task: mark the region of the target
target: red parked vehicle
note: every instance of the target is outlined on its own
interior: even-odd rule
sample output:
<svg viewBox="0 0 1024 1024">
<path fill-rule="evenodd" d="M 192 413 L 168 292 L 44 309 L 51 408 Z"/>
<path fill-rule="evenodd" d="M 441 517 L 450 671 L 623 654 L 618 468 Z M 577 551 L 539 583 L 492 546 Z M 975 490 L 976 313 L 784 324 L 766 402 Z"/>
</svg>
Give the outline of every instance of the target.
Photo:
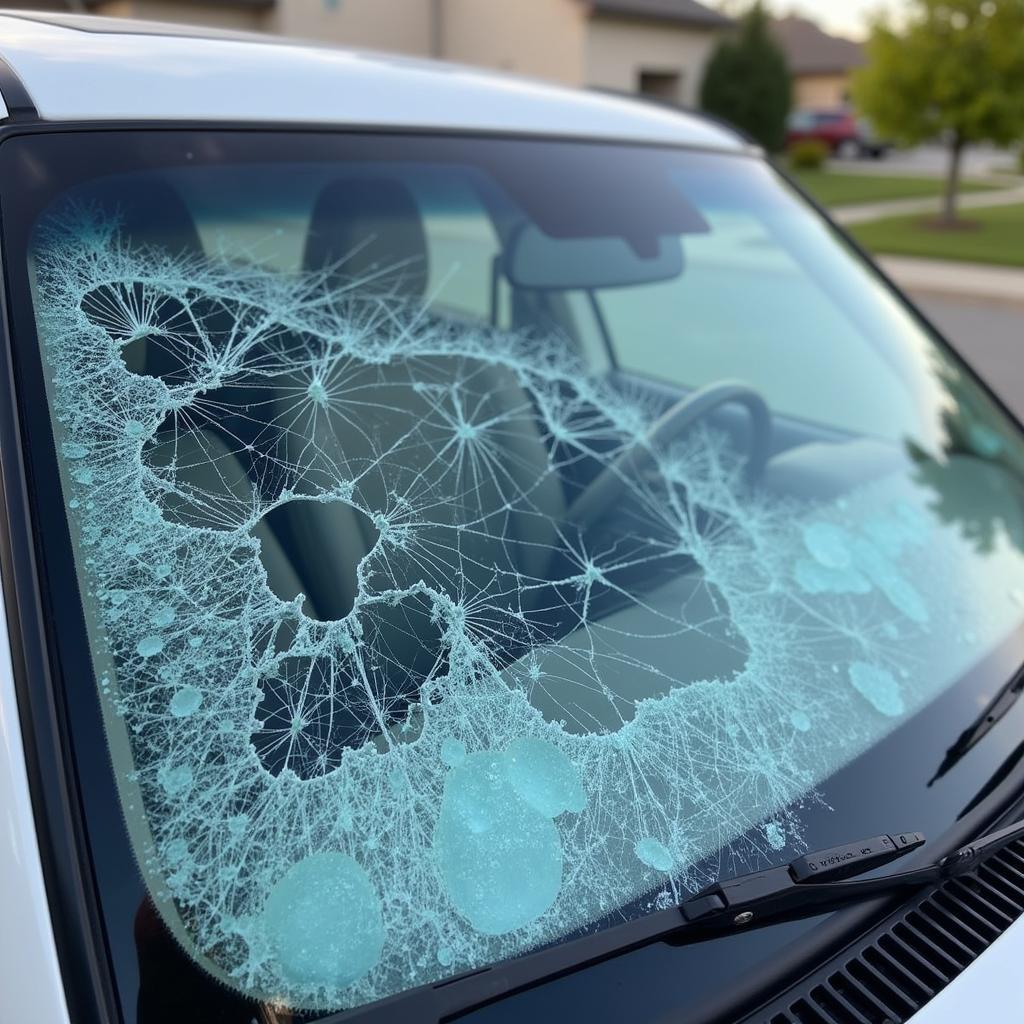
<svg viewBox="0 0 1024 1024">
<path fill-rule="evenodd" d="M 796 142 L 808 140 L 817 140 L 826 144 L 833 155 L 843 158 L 871 157 L 881 158 L 889 146 L 877 138 L 868 123 L 847 110 L 837 109 L 833 110 L 797 110 L 790 117 L 787 130 L 786 147 Z"/>
</svg>

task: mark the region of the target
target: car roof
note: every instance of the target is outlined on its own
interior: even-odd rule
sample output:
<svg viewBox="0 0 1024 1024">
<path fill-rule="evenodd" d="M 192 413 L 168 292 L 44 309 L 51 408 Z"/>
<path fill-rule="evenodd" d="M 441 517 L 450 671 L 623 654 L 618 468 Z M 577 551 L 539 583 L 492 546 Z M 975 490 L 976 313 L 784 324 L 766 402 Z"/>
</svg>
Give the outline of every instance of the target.
<svg viewBox="0 0 1024 1024">
<path fill-rule="evenodd" d="M 140 121 L 273 122 L 466 131 L 484 131 L 617 139 L 738 150 L 749 147 L 737 134 L 711 121 L 674 109 L 621 97 L 559 87 L 520 77 L 422 59 L 301 44 L 277 38 L 147 22 L 29 12 L 0 12 L 0 56 L 23 84 L 40 118 L 47 121 Z M 11 83 L 0 77 L 0 94 L 10 101 Z"/>
</svg>

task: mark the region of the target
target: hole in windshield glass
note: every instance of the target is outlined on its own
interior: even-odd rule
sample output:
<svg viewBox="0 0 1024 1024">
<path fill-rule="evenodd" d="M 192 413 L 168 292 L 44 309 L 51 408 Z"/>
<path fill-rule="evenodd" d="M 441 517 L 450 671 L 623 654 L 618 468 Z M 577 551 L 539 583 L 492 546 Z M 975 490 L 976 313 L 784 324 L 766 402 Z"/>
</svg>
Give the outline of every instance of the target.
<svg viewBox="0 0 1024 1024">
<path fill-rule="evenodd" d="M 368 516 L 350 504 L 338 501 L 288 501 L 265 514 L 258 525 L 261 542 L 260 556 L 272 592 L 285 601 L 293 601 L 300 593 L 305 597 L 301 607 L 304 614 L 319 621 L 341 620 L 351 612 L 359 589 L 357 575 L 360 562 L 376 544 L 379 534 Z"/>
</svg>

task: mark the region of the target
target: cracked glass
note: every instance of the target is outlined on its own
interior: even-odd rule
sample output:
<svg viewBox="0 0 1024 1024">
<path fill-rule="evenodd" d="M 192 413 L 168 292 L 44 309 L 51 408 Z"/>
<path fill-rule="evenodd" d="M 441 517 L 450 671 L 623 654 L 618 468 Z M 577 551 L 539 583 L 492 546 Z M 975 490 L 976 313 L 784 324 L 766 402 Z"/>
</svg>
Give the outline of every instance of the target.
<svg viewBox="0 0 1024 1024">
<path fill-rule="evenodd" d="M 164 164 L 65 181 L 37 216 L 27 257 L 63 501 L 99 707 L 128 837 L 157 919 L 201 969 L 243 996 L 311 1012 L 357 1006 L 665 905 L 720 876 L 806 850 L 804 813 L 825 781 L 926 707 L 1017 628 L 1024 613 L 1020 438 L 1010 422 L 829 229 L 759 162 L 747 156 L 553 142 L 387 139 L 314 161 L 269 154 L 237 162 L 190 143 Z"/>
</svg>

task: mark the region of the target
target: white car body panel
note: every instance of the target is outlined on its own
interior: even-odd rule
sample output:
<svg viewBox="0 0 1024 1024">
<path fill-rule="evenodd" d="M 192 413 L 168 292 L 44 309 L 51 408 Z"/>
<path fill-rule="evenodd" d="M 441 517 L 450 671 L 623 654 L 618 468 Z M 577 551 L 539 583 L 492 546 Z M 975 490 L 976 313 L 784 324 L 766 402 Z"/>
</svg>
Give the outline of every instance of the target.
<svg viewBox="0 0 1024 1024">
<path fill-rule="evenodd" d="M 23 82 L 43 119 L 50 121 L 168 121 L 280 123 L 585 137 L 739 150 L 752 149 L 726 128 L 665 108 L 466 68 L 390 56 L 295 45 L 183 34 L 83 31 L 48 21 L 0 15 L 0 54 Z M 68 1017 L 36 838 L 5 622 L 0 622 L 0 908 L 0 1021 L 67 1022 Z M 913 1024 L 959 1024 L 972 1017 L 1013 1020 L 1024 1016 L 1024 988 L 1017 973 L 1024 954 L 1023 918 L 913 1019 Z M 9 112 L 0 95 L 0 122 Z"/>
<path fill-rule="evenodd" d="M 35 20 L 0 16 L 0 53 L 22 81 L 45 120 L 176 120 L 274 122 L 551 134 L 738 149 L 745 145 L 735 134 L 710 122 L 656 105 L 563 88 L 471 68 L 386 55 L 267 42 L 140 33 L 83 31 Z"/>
<path fill-rule="evenodd" d="M 9 642 L 2 600 L 0 596 L 0 783 L 0 992 L 0 1022 L 42 1022 L 58 1024 L 69 1020 L 50 918 L 32 808 L 14 684 Z"/>
<path fill-rule="evenodd" d="M 1020 918 L 948 986 L 911 1018 L 908 1024 L 963 1024 L 970 1021 L 1002 1021 L 1008 1023 L 1024 1020 L 1024 980 L 1021 975 L 1024 958 L 1024 918 Z"/>
</svg>

